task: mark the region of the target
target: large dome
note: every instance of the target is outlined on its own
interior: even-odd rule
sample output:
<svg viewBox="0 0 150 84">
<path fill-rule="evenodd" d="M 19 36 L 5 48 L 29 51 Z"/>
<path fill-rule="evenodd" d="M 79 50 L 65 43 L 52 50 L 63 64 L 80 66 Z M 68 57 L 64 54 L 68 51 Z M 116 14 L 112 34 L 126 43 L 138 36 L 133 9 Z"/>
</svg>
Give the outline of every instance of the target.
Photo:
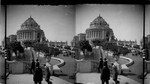
<svg viewBox="0 0 150 84">
<path fill-rule="evenodd" d="M 100 15 L 94 19 L 90 24 L 90 27 L 86 29 L 86 39 L 90 41 L 97 39 L 98 40 L 104 40 L 111 41 L 111 38 L 114 36 L 113 31 L 110 27 L 109 29 L 109 25 Z"/>
<path fill-rule="evenodd" d="M 109 26 L 105 20 L 99 15 L 98 17 L 93 20 L 90 24 L 90 28 L 105 28 L 103 27 L 108 28 L 109 28 Z"/>
<path fill-rule="evenodd" d="M 31 17 L 27 19 L 21 26 L 21 30 L 29 30 L 40 29 L 40 27 L 34 19 L 30 16 Z"/>
<path fill-rule="evenodd" d="M 17 32 L 17 41 L 21 41 L 22 42 L 26 41 L 37 42 L 41 42 L 45 41 L 45 35 L 43 30 L 41 28 L 40 30 L 40 25 L 38 25 L 38 23 L 31 17 L 29 17 L 21 26 L 21 27 Z"/>
</svg>

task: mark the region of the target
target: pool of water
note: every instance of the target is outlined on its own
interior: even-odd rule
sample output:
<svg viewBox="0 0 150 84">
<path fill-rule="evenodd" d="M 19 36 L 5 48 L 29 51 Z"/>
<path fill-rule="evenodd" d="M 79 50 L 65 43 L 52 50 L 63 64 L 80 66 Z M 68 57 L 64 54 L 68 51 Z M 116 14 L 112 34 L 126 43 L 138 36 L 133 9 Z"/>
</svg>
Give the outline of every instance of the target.
<svg viewBox="0 0 150 84">
<path fill-rule="evenodd" d="M 121 65 L 129 62 L 128 60 L 123 58 L 119 58 L 118 63 L 121 64 Z M 110 63 L 116 62 L 115 61 L 113 57 L 108 57 L 109 64 Z"/>
<path fill-rule="evenodd" d="M 50 62 L 52 65 L 55 65 L 60 63 L 60 61 L 56 59 L 51 59 Z M 46 63 L 46 59 L 43 57 L 39 57 L 39 59 L 41 64 L 45 64 Z"/>
</svg>

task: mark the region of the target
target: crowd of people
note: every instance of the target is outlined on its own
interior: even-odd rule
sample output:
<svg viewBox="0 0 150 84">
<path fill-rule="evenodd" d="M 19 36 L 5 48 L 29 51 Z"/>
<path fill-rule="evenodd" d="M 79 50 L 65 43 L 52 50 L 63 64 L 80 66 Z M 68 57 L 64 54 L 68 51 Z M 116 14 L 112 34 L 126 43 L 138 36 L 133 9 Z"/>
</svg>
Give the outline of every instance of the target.
<svg viewBox="0 0 150 84">
<path fill-rule="evenodd" d="M 30 70 L 31 74 L 33 74 L 33 80 L 35 84 L 42 84 L 43 76 L 43 72 L 40 66 L 39 60 L 37 58 L 35 63 L 34 59 L 33 58 L 31 65 L 31 69 Z M 52 84 L 52 82 L 50 80 L 50 76 L 54 75 L 53 74 L 53 67 L 50 63 L 50 58 L 47 58 L 46 60 L 46 64 L 44 64 L 45 74 L 45 80 L 47 83 L 48 84 Z"/>
<path fill-rule="evenodd" d="M 112 77 L 112 78 L 116 84 L 117 84 L 120 82 L 116 79 L 118 79 L 118 71 L 117 66 L 112 63 L 111 66 L 111 68 L 108 67 L 108 63 L 106 58 L 104 58 L 104 61 L 101 57 L 100 60 L 98 68 L 98 72 L 101 73 L 100 79 L 101 79 L 102 84 L 107 83 L 105 84 L 109 84 L 110 77 Z M 111 74 L 111 72 L 112 72 L 112 73 Z"/>
</svg>

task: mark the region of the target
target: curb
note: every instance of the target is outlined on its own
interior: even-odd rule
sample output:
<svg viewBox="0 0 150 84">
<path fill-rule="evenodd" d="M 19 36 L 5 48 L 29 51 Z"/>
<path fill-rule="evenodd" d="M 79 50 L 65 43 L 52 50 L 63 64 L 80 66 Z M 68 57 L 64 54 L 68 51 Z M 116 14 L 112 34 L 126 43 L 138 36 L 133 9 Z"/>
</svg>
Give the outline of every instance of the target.
<svg viewBox="0 0 150 84">
<path fill-rule="evenodd" d="M 59 58 L 53 57 L 51 58 L 54 59 L 55 59 L 59 61 L 61 63 L 59 63 L 53 66 L 56 66 L 61 67 L 65 65 L 65 61 Z"/>
<path fill-rule="evenodd" d="M 123 58 L 129 61 L 129 62 L 124 64 L 128 67 L 132 65 L 133 63 L 134 65 L 134 61 L 131 59 L 127 57 L 121 56 L 119 57 L 122 58 Z"/>
</svg>

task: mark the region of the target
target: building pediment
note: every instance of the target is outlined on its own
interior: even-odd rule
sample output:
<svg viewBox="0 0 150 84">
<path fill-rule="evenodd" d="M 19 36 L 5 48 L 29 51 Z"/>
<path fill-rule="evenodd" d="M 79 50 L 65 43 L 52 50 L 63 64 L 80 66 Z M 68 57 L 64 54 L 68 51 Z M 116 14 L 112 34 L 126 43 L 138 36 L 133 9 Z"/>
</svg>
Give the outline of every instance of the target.
<svg viewBox="0 0 150 84">
<path fill-rule="evenodd" d="M 31 17 L 29 18 L 21 25 L 21 29 L 23 30 L 27 30 L 26 29 L 28 30 L 31 29 L 32 30 L 36 29 L 40 29 L 40 27 L 36 21 Z"/>
<path fill-rule="evenodd" d="M 90 24 L 90 28 L 109 28 L 109 26 L 107 22 L 99 15 L 98 17 L 93 20 Z"/>
</svg>

